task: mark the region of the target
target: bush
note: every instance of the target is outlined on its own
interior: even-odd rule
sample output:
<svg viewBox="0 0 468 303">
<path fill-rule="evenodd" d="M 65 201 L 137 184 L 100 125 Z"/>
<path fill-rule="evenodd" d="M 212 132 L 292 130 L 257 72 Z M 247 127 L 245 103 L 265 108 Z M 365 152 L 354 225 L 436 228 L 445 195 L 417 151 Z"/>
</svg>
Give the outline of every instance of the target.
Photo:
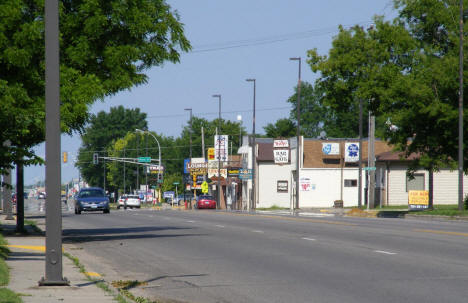
<svg viewBox="0 0 468 303">
<path fill-rule="evenodd" d="M 468 210 L 468 194 L 467 194 L 464 199 L 464 209 L 467 210 Z"/>
</svg>

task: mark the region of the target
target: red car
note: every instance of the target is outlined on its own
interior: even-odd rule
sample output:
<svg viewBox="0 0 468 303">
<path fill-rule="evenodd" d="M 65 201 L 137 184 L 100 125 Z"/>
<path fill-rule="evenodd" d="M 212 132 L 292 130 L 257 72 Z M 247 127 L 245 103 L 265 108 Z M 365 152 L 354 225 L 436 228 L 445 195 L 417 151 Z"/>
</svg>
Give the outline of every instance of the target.
<svg viewBox="0 0 468 303">
<path fill-rule="evenodd" d="M 216 202 L 211 195 L 201 195 L 197 197 L 196 208 L 201 209 L 216 209 Z"/>
</svg>

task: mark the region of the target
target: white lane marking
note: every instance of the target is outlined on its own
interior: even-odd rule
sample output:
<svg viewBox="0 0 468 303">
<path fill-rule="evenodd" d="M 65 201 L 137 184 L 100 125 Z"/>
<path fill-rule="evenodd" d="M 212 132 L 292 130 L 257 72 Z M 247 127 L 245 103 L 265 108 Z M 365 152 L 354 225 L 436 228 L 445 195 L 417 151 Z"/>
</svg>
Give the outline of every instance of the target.
<svg viewBox="0 0 468 303">
<path fill-rule="evenodd" d="M 384 254 L 393 255 L 397 254 L 397 253 L 385 251 L 379 250 L 374 250 L 374 252 Z"/>
<path fill-rule="evenodd" d="M 191 223 L 195 223 L 195 221 L 189 220 L 186 222 Z"/>
<path fill-rule="evenodd" d="M 334 216 L 334 214 L 318 213 L 299 213 L 299 216 L 306 217 L 329 217 Z"/>
<path fill-rule="evenodd" d="M 224 228 L 226 226 L 220 225 L 214 225 L 217 227 Z"/>
<path fill-rule="evenodd" d="M 264 231 L 258 230 L 252 230 L 252 232 L 257 233 L 264 233 Z"/>
<path fill-rule="evenodd" d="M 304 237 L 301 239 L 311 241 L 316 241 L 316 239 Z"/>
</svg>

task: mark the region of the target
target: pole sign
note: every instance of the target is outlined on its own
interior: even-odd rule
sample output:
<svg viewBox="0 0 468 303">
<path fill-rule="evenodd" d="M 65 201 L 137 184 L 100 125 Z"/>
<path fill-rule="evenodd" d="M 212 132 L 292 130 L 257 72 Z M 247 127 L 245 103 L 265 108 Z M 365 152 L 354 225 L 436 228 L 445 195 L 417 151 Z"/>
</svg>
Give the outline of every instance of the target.
<svg viewBox="0 0 468 303">
<path fill-rule="evenodd" d="M 289 141 L 286 139 L 278 139 L 273 141 L 273 153 L 274 163 L 280 165 L 289 163 L 289 151 L 290 153 L 289 146 Z"/>
<path fill-rule="evenodd" d="M 214 150 L 215 148 L 215 160 L 218 161 L 227 161 L 228 159 L 228 136 L 226 135 L 215 135 Z"/>
<path fill-rule="evenodd" d="M 243 180 L 247 180 L 252 179 L 252 169 L 240 169 L 239 172 L 239 178 Z"/>
<path fill-rule="evenodd" d="M 214 161 L 215 159 L 215 148 L 208 148 L 208 161 Z"/>
</svg>

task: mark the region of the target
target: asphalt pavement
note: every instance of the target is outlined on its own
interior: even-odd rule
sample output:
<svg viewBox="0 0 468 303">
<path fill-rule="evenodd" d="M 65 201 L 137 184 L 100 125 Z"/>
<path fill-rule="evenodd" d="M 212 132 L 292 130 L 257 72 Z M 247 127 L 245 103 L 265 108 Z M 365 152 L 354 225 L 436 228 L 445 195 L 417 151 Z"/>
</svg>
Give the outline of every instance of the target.
<svg viewBox="0 0 468 303">
<path fill-rule="evenodd" d="M 15 221 L 0 220 L 12 252 L 7 262 L 11 272 L 10 289 L 21 294 L 24 302 L 113 302 L 113 296 L 97 287 L 96 282 L 135 281 L 140 282 L 129 289 L 134 295 L 160 302 L 319 302 L 465 302 L 468 295 L 468 222 L 430 221 L 419 219 L 393 219 L 346 217 L 341 210 L 309 210 L 292 213 L 285 211 L 262 211 L 255 214 L 223 211 L 190 211 L 163 209 L 113 210 L 110 214 L 90 213 L 75 215 L 67 205 L 63 205 L 63 250 L 78 258 L 88 271 L 86 276 L 67 257 L 63 257 L 63 274 L 70 282 L 70 286 L 38 286 L 38 282 L 45 274 L 44 237 L 30 230 L 31 236 L 21 236 L 14 234 Z M 26 211 L 26 217 L 35 220 L 44 231 L 44 206 L 34 200 Z"/>
</svg>

